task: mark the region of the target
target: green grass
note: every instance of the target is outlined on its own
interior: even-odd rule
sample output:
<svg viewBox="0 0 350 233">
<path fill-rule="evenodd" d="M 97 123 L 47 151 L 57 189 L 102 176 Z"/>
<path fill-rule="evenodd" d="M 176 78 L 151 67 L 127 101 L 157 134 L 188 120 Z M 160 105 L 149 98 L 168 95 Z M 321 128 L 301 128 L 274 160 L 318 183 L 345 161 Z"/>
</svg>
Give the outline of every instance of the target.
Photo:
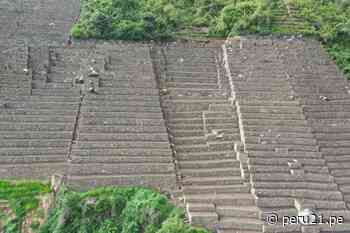
<svg viewBox="0 0 350 233">
<path fill-rule="evenodd" d="M 2 212 L 0 221 L 5 222 L 4 233 L 19 233 L 21 224 L 25 217 L 29 212 L 34 210 L 38 208 L 39 202 L 38 197 L 46 194 L 50 192 L 50 185 L 34 181 L 23 181 L 17 182 L 0 180 L 0 200 L 7 201 L 14 216 L 14 217 L 7 216 Z"/>
<path fill-rule="evenodd" d="M 222 37 L 251 34 L 266 35 L 285 35 L 300 34 L 319 39 L 325 45 L 331 56 L 350 79 L 349 42 L 350 32 L 350 0 L 285 0 L 292 9 L 292 14 L 288 14 L 286 4 L 281 0 L 82 0 L 82 10 L 80 20 L 72 29 L 72 35 L 77 38 L 93 38 L 123 40 L 150 40 L 189 39 L 202 40 L 212 37 Z M 193 28 L 206 28 L 209 33 L 198 33 Z M 319 28 L 314 27 L 319 24 Z"/>
<path fill-rule="evenodd" d="M 149 189 L 139 188 L 102 188 L 87 192 L 77 192 L 62 190 L 59 194 L 56 203 L 55 208 L 51 210 L 48 218 L 39 231 L 41 233 L 140 233 L 209 233 L 206 230 L 193 227 L 183 223 L 184 213 L 169 202 L 165 196 L 159 193 Z"/>
</svg>

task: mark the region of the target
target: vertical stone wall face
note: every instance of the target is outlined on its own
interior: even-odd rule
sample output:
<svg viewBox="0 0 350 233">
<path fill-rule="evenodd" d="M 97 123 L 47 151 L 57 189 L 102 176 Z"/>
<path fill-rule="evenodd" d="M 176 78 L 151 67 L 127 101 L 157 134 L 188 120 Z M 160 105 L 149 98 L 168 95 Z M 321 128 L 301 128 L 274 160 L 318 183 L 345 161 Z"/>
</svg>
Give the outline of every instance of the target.
<svg viewBox="0 0 350 233">
<path fill-rule="evenodd" d="M 312 66 L 306 54 L 297 56 L 293 53 L 307 44 L 316 44 L 305 42 L 276 39 L 246 38 L 237 38 L 227 42 L 225 48 L 227 52 L 227 68 L 231 76 L 241 130 L 243 132 L 244 150 L 247 155 L 247 163 L 253 192 L 257 197 L 257 205 L 267 213 L 264 217 L 267 218 L 273 213 L 281 219 L 285 216 L 297 216 L 307 208 L 328 219 L 331 216 L 339 216 L 345 219 L 345 223 L 331 227 L 327 224 L 319 224 L 312 226 L 304 226 L 300 224 L 291 224 L 284 226 L 279 224 L 273 225 L 265 223 L 263 232 L 283 232 L 287 231 L 304 232 L 314 232 L 345 231 L 350 228 L 348 223 L 349 213 L 346 201 L 346 193 L 339 182 L 334 164 L 330 162 L 330 157 L 325 154 L 326 150 L 318 132 L 322 132 L 326 135 L 332 132 L 324 129 L 328 127 L 323 120 L 314 120 L 309 116 L 316 111 L 315 105 L 319 103 L 318 109 L 322 108 L 328 100 L 320 93 L 334 93 L 338 97 L 345 94 L 339 94 L 343 81 L 332 63 L 326 59 L 314 59 L 320 62 L 318 68 L 318 76 L 311 74 L 307 67 L 315 67 L 315 61 Z M 325 79 L 330 76 L 339 81 L 339 85 L 333 81 L 334 86 L 330 87 L 330 81 Z M 335 119 L 328 119 L 329 124 L 334 124 Z M 313 51 L 321 51 L 319 44 Z M 334 104 L 330 109 L 337 109 Z M 314 80 L 315 84 L 310 83 Z"/>
</svg>

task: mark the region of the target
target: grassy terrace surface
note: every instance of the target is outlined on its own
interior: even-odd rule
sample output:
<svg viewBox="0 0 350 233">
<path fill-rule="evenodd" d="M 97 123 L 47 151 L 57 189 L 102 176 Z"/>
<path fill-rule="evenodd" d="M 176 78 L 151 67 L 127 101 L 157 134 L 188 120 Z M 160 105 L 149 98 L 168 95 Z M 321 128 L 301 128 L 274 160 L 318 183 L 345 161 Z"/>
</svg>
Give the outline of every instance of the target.
<svg viewBox="0 0 350 233">
<path fill-rule="evenodd" d="M 248 34 L 279 35 L 302 35 L 316 38 L 323 42 L 329 53 L 340 67 L 350 78 L 350 0 L 225 0 L 91 0 L 82 0 L 82 10 L 80 19 L 72 29 L 72 35 L 77 38 L 92 38 L 126 40 L 160 40 L 174 38 L 192 38 L 223 37 Z"/>
<path fill-rule="evenodd" d="M 39 197 L 43 195 L 47 194 L 51 191 L 49 185 L 33 181 L 34 182 L 16 182 L 4 181 L 0 180 L 0 201 L 6 201 L 10 208 L 11 216 L 6 212 L 0 210 L 0 222 L 3 222 L 5 226 L 4 225 L 3 233 L 19 233 L 21 229 L 22 222 L 28 213 L 32 212 L 33 216 L 40 215 L 40 209 L 38 209 L 39 203 Z M 31 228 L 35 229 L 37 227 L 38 223 L 34 221 Z"/>
<path fill-rule="evenodd" d="M 206 230 L 198 229 L 184 223 L 184 213 L 171 204 L 165 196 L 149 189 L 137 188 L 114 188 L 102 188 L 87 192 L 82 193 L 62 190 L 58 195 L 55 207 L 51 212 L 46 222 L 40 230 L 40 233 L 139 233 L 208 233 Z"/>
<path fill-rule="evenodd" d="M 193 227 L 184 223 L 184 212 L 169 202 L 166 196 L 149 189 L 139 188 L 102 188 L 86 192 L 74 192 L 63 189 L 58 193 L 54 207 L 49 210 L 49 215 L 45 221 L 41 224 L 35 220 L 37 215 L 43 215 L 43 210 L 40 210 L 39 203 L 39 197 L 47 194 L 51 191 L 49 185 L 36 182 L 16 182 L 0 181 L 0 200 L 8 202 L 12 214 L 3 212 L 1 218 L 1 222 L 5 223 L 5 227 L 0 231 L 6 233 L 20 233 L 23 221 L 29 213 L 32 223 L 30 227 L 32 232 L 43 233 L 209 233 L 206 230 Z"/>
</svg>

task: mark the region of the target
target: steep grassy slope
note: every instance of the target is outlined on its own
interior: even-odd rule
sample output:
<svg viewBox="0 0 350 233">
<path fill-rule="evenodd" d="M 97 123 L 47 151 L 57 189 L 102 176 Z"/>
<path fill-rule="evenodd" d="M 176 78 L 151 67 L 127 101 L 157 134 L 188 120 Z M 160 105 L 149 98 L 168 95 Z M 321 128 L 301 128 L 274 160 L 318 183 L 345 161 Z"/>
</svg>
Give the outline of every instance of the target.
<svg viewBox="0 0 350 233">
<path fill-rule="evenodd" d="M 26 216 L 30 213 L 32 217 L 32 224 L 30 227 L 34 229 L 38 228 L 39 222 L 38 220 L 43 217 L 42 211 L 39 207 L 39 198 L 51 192 L 49 185 L 33 181 L 33 182 L 20 182 L 0 181 L 0 200 L 7 204 L 9 210 L 4 210 L 8 208 L 5 208 L 1 211 L 0 209 L 0 220 L 4 225 L 4 229 L 0 232 L 9 233 L 17 233 L 21 232 L 22 224 Z"/>
<path fill-rule="evenodd" d="M 183 222 L 184 216 L 183 212 L 172 205 L 165 196 L 149 189 L 137 188 L 101 188 L 92 191 L 81 193 L 63 190 L 59 193 L 55 207 L 46 222 L 40 230 L 40 233 L 132 233 L 206 233 L 208 231 L 191 227 Z"/>
<path fill-rule="evenodd" d="M 72 35 L 77 38 L 89 38 L 135 40 L 166 39 L 180 37 L 192 38 L 197 37 L 223 37 L 246 34 L 281 35 L 301 35 L 314 37 L 322 41 L 332 56 L 345 73 L 350 75 L 350 0 L 344 0 L 242 0 L 182 0 L 178 1 L 170 0 L 82 0 L 82 11 L 80 19 L 72 30 Z"/>
</svg>

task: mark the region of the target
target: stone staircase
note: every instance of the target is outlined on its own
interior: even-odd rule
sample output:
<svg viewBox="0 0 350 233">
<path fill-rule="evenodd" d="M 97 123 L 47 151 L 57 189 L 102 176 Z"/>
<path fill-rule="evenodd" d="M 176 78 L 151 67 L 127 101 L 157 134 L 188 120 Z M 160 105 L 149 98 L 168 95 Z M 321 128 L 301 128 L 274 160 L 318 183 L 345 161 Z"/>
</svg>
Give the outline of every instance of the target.
<svg viewBox="0 0 350 233">
<path fill-rule="evenodd" d="M 349 87 L 347 82 L 335 65 L 327 56 L 318 43 L 314 42 L 297 41 L 293 43 L 281 43 L 280 50 L 285 63 L 293 63 L 293 66 L 289 66 L 287 71 L 290 77 L 289 81 L 291 82 L 296 93 L 299 98 L 308 121 L 312 128 L 331 173 L 335 177 L 335 181 L 338 185 L 340 190 L 343 194 L 348 207 L 350 203 L 350 194 L 349 190 L 350 184 L 348 181 L 349 173 L 347 169 L 350 164 L 348 157 L 350 142 L 348 135 L 349 121 L 350 111 L 349 113 L 350 100 L 348 91 Z M 307 84 L 308 88 L 304 88 Z"/>
<path fill-rule="evenodd" d="M 14 95 L 26 95 L 30 94 L 31 89 L 32 71 L 29 65 L 29 48 L 24 41 L 4 41 L 0 45 L 0 97 L 5 98 Z"/>
<path fill-rule="evenodd" d="M 334 227 L 334 232 L 343 231 L 349 228 L 349 212 L 344 201 L 346 196 L 338 188 L 335 176 L 319 143 L 317 137 L 313 134 L 314 130 L 304 113 L 304 109 L 296 96 L 297 91 L 289 80 L 287 69 L 291 63 L 284 64 L 279 51 L 279 41 L 268 39 L 262 40 L 249 39 L 245 40 L 230 40 L 224 48 L 226 52 L 226 67 L 233 84 L 233 92 L 236 97 L 236 103 L 243 144 L 241 150 L 245 152 L 252 190 L 257 197 L 257 206 L 267 213 L 277 213 L 280 219 L 284 216 L 294 216 L 299 214 L 303 209 L 308 208 L 316 211 L 326 216 L 344 216 L 346 223 Z M 307 226 L 299 225 L 290 225 L 283 227 L 279 224 L 275 225 L 264 224 L 264 232 L 312 232 L 325 232 L 331 230 L 328 225 Z M 268 214 L 261 214 L 260 218 L 265 219 Z M 292 57 L 289 53 L 286 57 Z"/>
<path fill-rule="evenodd" d="M 2 23 L 2 27 L 0 29 L 0 40 L 5 39 L 9 39 L 14 40 L 23 39 L 27 41 L 31 44 L 39 45 L 42 44 L 50 44 L 54 43 L 57 45 L 63 43 L 68 38 L 69 32 L 74 22 L 78 19 L 80 11 L 80 2 L 77 0 L 63 0 L 59 1 L 49 0 L 45 1 L 35 0 L 28 1 L 24 0 L 16 0 L 12 1 L 8 0 L 3 0 L 0 4 L 0 10 L 1 14 L 0 19 Z"/>
<path fill-rule="evenodd" d="M 255 198 L 250 192 L 250 186 L 242 174 L 241 164 L 237 157 L 235 146 L 240 140 L 240 135 L 235 106 L 230 104 L 227 93 L 220 86 L 228 82 L 219 77 L 218 62 L 219 48 L 186 47 L 179 45 L 172 45 L 168 47 L 160 48 L 155 52 L 159 63 L 159 82 L 162 98 L 162 105 L 167 123 L 169 135 L 176 161 L 180 187 L 183 193 L 188 217 L 191 223 L 195 225 L 204 226 L 217 232 L 237 232 L 256 233 L 262 231 L 262 222 L 258 217 L 260 212 L 255 203 Z"/>
<path fill-rule="evenodd" d="M 77 125 L 76 137 L 73 142 L 70 160 L 68 180 L 70 186 L 87 187 L 111 185 L 126 186 L 149 186 L 169 191 L 173 189 L 175 182 L 174 166 L 167 134 L 159 102 L 159 92 L 157 88 L 150 56 L 150 51 L 147 46 L 109 45 L 97 45 L 96 52 L 91 56 L 86 58 L 95 61 L 90 65 L 100 74 L 90 78 L 88 74 L 84 75 L 88 80 L 84 80 L 85 84 L 89 85 L 93 82 L 94 92 L 90 92 L 85 88 Z M 104 54 L 104 58 L 98 59 L 98 53 Z"/>
</svg>

